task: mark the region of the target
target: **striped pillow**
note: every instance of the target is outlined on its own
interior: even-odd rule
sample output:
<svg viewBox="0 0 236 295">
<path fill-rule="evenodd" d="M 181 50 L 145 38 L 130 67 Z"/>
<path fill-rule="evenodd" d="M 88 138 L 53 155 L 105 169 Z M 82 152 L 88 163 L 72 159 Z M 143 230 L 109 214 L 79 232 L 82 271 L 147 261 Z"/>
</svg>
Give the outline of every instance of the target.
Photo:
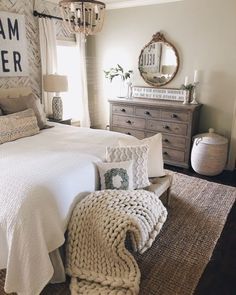
<svg viewBox="0 0 236 295">
<path fill-rule="evenodd" d="M 0 116 L 0 144 L 7 142 L 8 142 L 21 138 L 34 135 L 38 133 L 39 133 L 39 128 L 38 126 L 36 117 L 33 110 L 31 109 L 27 109 L 27 110 L 20 112 L 8 115 L 2 116 Z"/>
</svg>

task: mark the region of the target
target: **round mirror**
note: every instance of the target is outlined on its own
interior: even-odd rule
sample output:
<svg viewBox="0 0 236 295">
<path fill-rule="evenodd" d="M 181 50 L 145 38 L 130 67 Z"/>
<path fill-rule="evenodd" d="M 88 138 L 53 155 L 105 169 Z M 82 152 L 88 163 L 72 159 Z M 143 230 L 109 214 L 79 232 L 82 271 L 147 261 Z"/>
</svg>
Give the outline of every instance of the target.
<svg viewBox="0 0 236 295">
<path fill-rule="evenodd" d="M 178 70 L 179 64 L 179 59 L 177 51 L 171 43 L 167 41 L 162 33 L 158 32 L 157 34 L 153 35 L 153 39 L 147 44 L 141 52 L 139 59 L 139 65 L 138 65 L 140 73 L 143 78 L 145 82 L 153 86 L 160 86 L 165 85 L 171 81 L 175 76 Z"/>
</svg>

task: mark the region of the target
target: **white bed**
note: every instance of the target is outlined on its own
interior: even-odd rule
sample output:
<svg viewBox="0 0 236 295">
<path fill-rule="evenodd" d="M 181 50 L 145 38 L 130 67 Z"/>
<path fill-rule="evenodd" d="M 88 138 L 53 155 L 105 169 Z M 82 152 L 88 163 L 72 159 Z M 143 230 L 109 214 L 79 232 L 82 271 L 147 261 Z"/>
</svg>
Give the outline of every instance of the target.
<svg viewBox="0 0 236 295">
<path fill-rule="evenodd" d="M 127 135 L 101 130 L 73 127 L 60 124 L 55 124 L 54 128 L 47 129 L 34 136 L 21 139 L 0 145 L 0 269 L 7 268 L 5 287 L 5 292 L 15 292 L 26 295 L 37 295 L 49 281 L 53 274 L 53 267 L 48 253 L 60 247 L 64 242 L 64 235 L 73 205 L 90 192 L 98 188 L 98 176 L 95 162 L 105 160 L 105 147 L 109 145 L 116 145 L 119 139 Z"/>
</svg>

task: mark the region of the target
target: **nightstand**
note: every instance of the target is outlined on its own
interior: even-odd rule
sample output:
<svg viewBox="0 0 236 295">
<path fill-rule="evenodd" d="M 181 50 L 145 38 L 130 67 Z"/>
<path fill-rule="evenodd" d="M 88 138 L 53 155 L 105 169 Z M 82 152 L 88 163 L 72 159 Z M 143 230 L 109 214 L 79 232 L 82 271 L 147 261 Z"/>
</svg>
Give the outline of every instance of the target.
<svg viewBox="0 0 236 295">
<path fill-rule="evenodd" d="M 49 123 L 50 122 L 54 122 L 67 125 L 71 125 L 72 118 L 71 120 L 71 118 L 58 120 L 53 118 L 48 118 Z"/>
</svg>

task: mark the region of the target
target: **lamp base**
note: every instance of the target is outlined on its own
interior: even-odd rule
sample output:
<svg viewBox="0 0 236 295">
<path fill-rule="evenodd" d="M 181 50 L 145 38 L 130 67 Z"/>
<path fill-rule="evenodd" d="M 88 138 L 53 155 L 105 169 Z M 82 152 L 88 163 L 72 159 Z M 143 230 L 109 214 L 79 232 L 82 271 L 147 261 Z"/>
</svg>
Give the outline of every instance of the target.
<svg viewBox="0 0 236 295">
<path fill-rule="evenodd" d="M 63 106 L 61 98 L 62 97 L 56 96 L 54 98 L 53 96 L 52 104 L 53 118 L 57 120 L 62 120 L 63 114 Z"/>
</svg>

